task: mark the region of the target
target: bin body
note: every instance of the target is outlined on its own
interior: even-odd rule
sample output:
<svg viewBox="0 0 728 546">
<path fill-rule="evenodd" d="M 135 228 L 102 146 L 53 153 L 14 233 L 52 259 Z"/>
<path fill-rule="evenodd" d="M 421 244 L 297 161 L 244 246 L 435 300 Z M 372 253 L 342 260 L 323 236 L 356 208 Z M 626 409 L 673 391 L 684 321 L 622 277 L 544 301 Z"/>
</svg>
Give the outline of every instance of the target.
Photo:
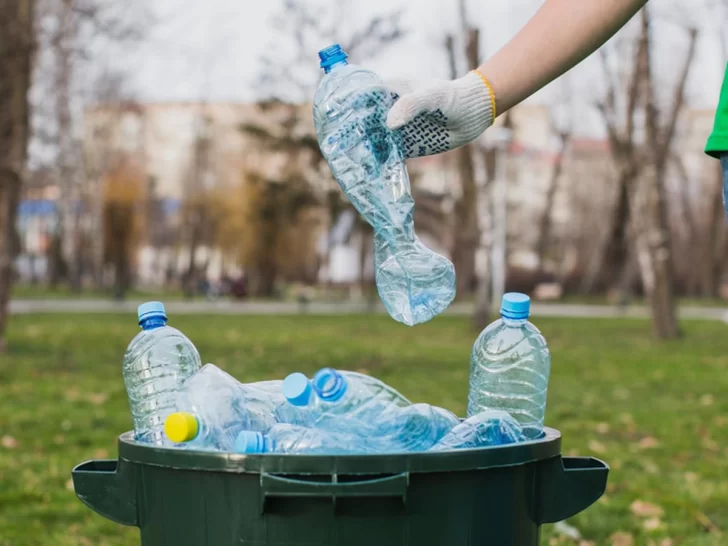
<svg viewBox="0 0 728 546">
<path fill-rule="evenodd" d="M 83 502 L 116 522 L 140 527 L 142 546 L 538 546 L 540 524 L 567 518 L 595 501 L 604 491 L 608 469 L 603 462 L 588 458 L 561 458 L 559 432 L 549 429 L 544 439 L 517 445 L 459 452 L 364 456 L 324 456 L 230 455 L 151 448 L 135 444 L 128 433 L 119 439 L 120 461 L 91 461 L 78 466 L 73 473 L 77 493 Z"/>
</svg>

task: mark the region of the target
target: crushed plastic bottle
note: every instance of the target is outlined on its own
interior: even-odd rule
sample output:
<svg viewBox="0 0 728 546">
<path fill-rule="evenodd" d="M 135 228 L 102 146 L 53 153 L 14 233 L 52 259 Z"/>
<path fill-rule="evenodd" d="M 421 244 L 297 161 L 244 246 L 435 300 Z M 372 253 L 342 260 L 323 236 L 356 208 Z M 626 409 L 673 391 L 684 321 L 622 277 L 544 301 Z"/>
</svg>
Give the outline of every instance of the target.
<svg viewBox="0 0 728 546">
<path fill-rule="evenodd" d="M 377 381 L 367 377 L 363 380 L 346 372 L 340 372 L 327 367 L 315 374 L 313 381 L 309 381 L 302 373 L 292 374 L 284 381 L 283 391 L 289 402 L 289 422 L 308 427 L 315 427 L 329 432 L 349 434 L 370 445 L 378 452 L 412 452 L 428 450 L 460 422 L 450 411 L 425 404 L 412 404 L 404 405 L 393 395 L 397 392 L 390 388 L 379 391 L 379 396 L 375 394 Z M 375 385 L 375 389 L 369 388 L 367 384 Z"/>
<path fill-rule="evenodd" d="M 363 376 L 348 375 L 331 368 L 323 368 L 316 373 L 311 381 L 300 373 L 292 374 L 284 380 L 283 394 L 294 409 L 289 409 L 289 422 L 305 426 L 314 426 L 330 430 L 348 432 L 354 427 L 362 433 L 366 429 L 373 431 L 378 417 L 389 407 L 393 405 L 390 397 L 394 394 L 391 390 L 380 390 L 378 397 L 375 390 L 369 388 L 373 381 Z"/>
<path fill-rule="evenodd" d="M 130 343 L 123 358 L 123 376 L 128 396 L 136 440 L 157 445 L 165 445 L 164 423 L 167 416 L 175 410 L 177 394 L 182 382 L 200 369 L 201 363 L 200 355 L 191 341 L 180 331 L 167 325 L 167 316 L 164 305 L 159 302 L 148 302 L 138 307 L 138 319 L 142 330 Z"/>
<path fill-rule="evenodd" d="M 207 364 L 181 386 L 176 406 L 177 411 L 166 420 L 165 433 L 171 441 L 196 449 L 220 449 L 226 451 L 232 451 L 238 433 L 242 430 L 266 431 L 276 424 L 276 407 L 285 401 L 281 394 L 268 393 L 265 388 L 252 384 L 244 385 L 213 364 Z"/>
<path fill-rule="evenodd" d="M 502 297 L 501 318 L 488 326 L 477 339 L 473 347 L 471 358 L 469 401 L 467 415 L 471 417 L 487 410 L 501 410 L 508 413 L 520 423 L 527 438 L 538 438 L 543 431 L 547 393 L 550 371 L 550 355 L 546 341 L 538 329 L 527 320 L 530 313 L 530 298 L 524 294 L 508 293 Z"/>
<path fill-rule="evenodd" d="M 511 444 L 525 440 L 521 426 L 514 418 L 504 411 L 488 410 L 475 415 L 469 418 L 456 426 L 433 447 L 431 451 L 446 451 L 459 449 L 478 448 Z"/>
<path fill-rule="evenodd" d="M 459 424 L 459 419 L 452 413 L 444 409 L 426 404 L 415 404 L 404 408 L 390 408 L 378 419 L 376 436 L 380 445 L 379 449 L 384 452 L 420 452 L 429 450 L 439 442 Z"/>
<path fill-rule="evenodd" d="M 313 454 L 330 455 L 353 454 L 368 454 L 375 453 L 371 443 L 364 442 L 356 435 L 344 433 L 337 433 L 320 429 L 302 427 L 289 424 L 278 424 L 265 434 L 253 431 L 242 431 L 238 436 L 235 443 L 235 449 L 236 453 L 251 454 L 273 453 L 290 454 Z"/>
<path fill-rule="evenodd" d="M 397 135 L 386 127 L 387 114 L 392 105 L 390 93 L 377 75 L 370 71 L 348 64 L 346 54 L 338 44 L 318 52 L 325 74 L 314 97 L 314 121 L 320 148 L 335 178 L 356 209 L 374 229 L 376 281 L 381 300 L 388 312 L 394 319 L 410 326 L 430 320 L 448 307 L 455 297 L 455 271 L 452 263 L 423 245 L 415 234 L 413 219 L 414 204 L 404 158 L 399 146 Z"/>
</svg>

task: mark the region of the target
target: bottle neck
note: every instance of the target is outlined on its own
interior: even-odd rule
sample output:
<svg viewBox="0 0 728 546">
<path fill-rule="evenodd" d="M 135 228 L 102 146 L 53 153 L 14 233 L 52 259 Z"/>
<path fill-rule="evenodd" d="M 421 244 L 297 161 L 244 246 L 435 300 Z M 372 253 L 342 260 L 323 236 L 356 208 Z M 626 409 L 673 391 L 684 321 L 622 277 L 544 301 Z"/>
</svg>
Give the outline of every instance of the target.
<svg viewBox="0 0 728 546">
<path fill-rule="evenodd" d="M 325 75 L 326 74 L 328 74 L 334 71 L 344 67 L 348 65 L 348 63 L 346 60 L 342 60 L 324 68 Z"/>
<path fill-rule="evenodd" d="M 140 322 L 140 325 L 144 331 L 152 330 L 158 328 L 163 327 L 167 325 L 167 320 L 163 317 L 155 316 L 157 317 L 151 317 L 144 320 Z"/>
<path fill-rule="evenodd" d="M 522 318 L 518 319 L 510 318 L 502 316 L 502 320 L 505 325 L 509 327 L 520 327 L 527 323 L 528 318 Z"/>
</svg>

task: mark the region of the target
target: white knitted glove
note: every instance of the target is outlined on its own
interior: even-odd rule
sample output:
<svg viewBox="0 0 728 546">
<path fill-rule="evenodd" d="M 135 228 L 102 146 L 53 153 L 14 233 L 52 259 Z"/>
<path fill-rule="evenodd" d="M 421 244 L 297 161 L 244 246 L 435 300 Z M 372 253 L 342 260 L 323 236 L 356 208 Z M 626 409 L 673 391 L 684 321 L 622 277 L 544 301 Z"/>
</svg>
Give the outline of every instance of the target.
<svg viewBox="0 0 728 546">
<path fill-rule="evenodd" d="M 461 78 L 453 81 L 443 81 L 428 85 L 420 90 L 408 93 L 405 86 L 391 85 L 390 90 L 396 100 L 388 115 L 387 124 L 390 129 L 399 130 L 402 138 L 402 147 L 406 157 L 416 157 L 436 154 L 451 150 L 473 141 L 492 125 L 495 115 L 495 97 L 489 83 L 479 72 L 473 71 Z"/>
</svg>

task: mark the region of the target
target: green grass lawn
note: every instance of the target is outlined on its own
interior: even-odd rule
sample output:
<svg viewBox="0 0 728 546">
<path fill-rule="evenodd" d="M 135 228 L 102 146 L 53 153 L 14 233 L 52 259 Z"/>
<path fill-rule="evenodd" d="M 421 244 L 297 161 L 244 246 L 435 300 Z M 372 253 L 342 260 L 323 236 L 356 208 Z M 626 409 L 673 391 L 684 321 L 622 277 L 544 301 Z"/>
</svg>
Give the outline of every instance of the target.
<svg viewBox="0 0 728 546">
<path fill-rule="evenodd" d="M 648 322 L 624 320 L 537 320 L 551 346 L 553 363 L 546 423 L 563 431 L 564 453 L 602 457 L 612 466 L 607 493 L 597 504 L 568 522 L 583 534 L 583 542 L 554 536 L 552 526 L 545 526 L 543 544 L 693 546 L 728 544 L 728 509 L 728 326 L 718 323 L 685 322 L 686 339 L 661 345 L 651 340 Z M 75 464 L 91 458 L 116 458 L 116 435 L 131 428 L 121 371 L 121 357 L 128 341 L 137 331 L 133 316 L 14 316 L 9 331 L 10 352 L 0 358 L 0 546 L 138 545 L 138 531 L 108 522 L 81 504 L 73 493 L 69 472 Z M 195 341 L 205 362 L 214 362 L 242 380 L 279 378 L 296 369 L 309 373 L 325 365 L 366 371 L 391 383 L 414 401 L 429 401 L 463 414 L 466 402 L 469 350 L 475 336 L 465 319 L 445 317 L 414 328 L 400 326 L 386 317 L 184 317 L 172 321 Z"/>
</svg>

